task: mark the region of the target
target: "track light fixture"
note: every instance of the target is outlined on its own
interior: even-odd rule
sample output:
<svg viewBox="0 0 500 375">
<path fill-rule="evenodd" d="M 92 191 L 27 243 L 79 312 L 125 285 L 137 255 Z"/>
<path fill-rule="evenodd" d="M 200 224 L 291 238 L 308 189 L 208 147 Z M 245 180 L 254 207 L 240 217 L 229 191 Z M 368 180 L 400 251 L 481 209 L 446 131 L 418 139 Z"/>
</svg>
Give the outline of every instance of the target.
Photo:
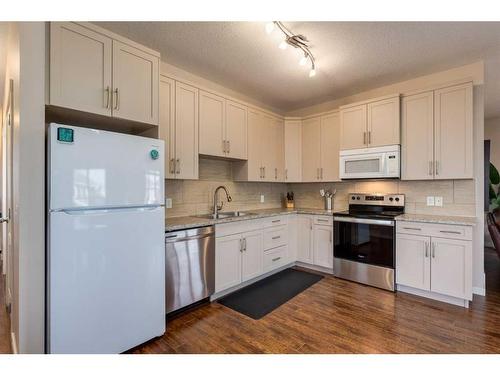
<svg viewBox="0 0 500 375">
<path fill-rule="evenodd" d="M 301 66 L 306 65 L 307 61 L 310 61 L 311 67 L 309 74 L 309 77 L 313 77 L 316 75 L 315 60 L 309 48 L 309 42 L 307 38 L 303 35 L 299 34 L 294 34 L 289 30 L 279 21 L 274 21 L 266 24 L 265 29 L 266 33 L 270 34 L 276 29 L 280 30 L 283 34 L 284 38 L 281 42 L 278 47 L 283 50 L 285 50 L 289 44 L 290 45 L 301 50 L 303 52 L 303 56 L 300 60 L 299 63 Z"/>
</svg>

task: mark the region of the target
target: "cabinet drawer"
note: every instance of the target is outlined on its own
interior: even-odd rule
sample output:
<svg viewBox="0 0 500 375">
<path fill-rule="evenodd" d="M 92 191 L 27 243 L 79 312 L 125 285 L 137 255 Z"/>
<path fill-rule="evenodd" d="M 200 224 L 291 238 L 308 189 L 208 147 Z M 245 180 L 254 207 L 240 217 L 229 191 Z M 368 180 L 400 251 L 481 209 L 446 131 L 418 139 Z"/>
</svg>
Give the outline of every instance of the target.
<svg viewBox="0 0 500 375">
<path fill-rule="evenodd" d="M 272 249 L 278 247 L 288 244 L 288 228 L 285 224 L 284 226 L 269 228 L 264 230 L 264 250 Z"/>
<path fill-rule="evenodd" d="M 288 219 L 287 215 L 282 215 L 280 216 L 274 216 L 267 218 L 263 219 L 263 227 L 269 227 L 276 226 L 285 225 L 288 223 Z"/>
<path fill-rule="evenodd" d="M 314 224 L 321 225 L 333 225 L 333 217 L 323 216 L 315 216 L 314 219 Z"/>
<path fill-rule="evenodd" d="M 216 230 L 216 237 L 221 237 L 230 235 L 258 230 L 262 228 L 262 221 L 259 219 L 252 220 L 244 220 L 236 222 L 230 223 L 216 224 L 215 228 Z"/>
<path fill-rule="evenodd" d="M 443 224 L 413 222 L 399 221 L 396 224 L 397 233 L 419 235 L 453 239 L 472 240 L 472 227 L 470 226 Z"/>
<path fill-rule="evenodd" d="M 277 268 L 287 263 L 287 245 L 269 250 L 264 252 L 264 272 L 267 272 Z"/>
</svg>

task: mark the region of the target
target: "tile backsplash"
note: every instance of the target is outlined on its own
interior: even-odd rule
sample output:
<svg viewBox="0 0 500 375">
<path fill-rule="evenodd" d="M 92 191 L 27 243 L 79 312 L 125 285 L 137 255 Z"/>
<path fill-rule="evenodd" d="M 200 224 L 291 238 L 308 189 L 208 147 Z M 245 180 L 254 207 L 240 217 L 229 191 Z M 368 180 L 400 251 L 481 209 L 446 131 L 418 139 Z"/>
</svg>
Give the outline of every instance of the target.
<svg viewBox="0 0 500 375">
<path fill-rule="evenodd" d="M 338 189 L 334 201 L 334 210 L 342 210 L 347 209 L 348 201 L 348 194 L 352 192 L 363 193 L 400 193 L 406 196 L 406 213 L 471 216 L 475 216 L 475 195 L 474 180 L 398 181 L 394 180 L 338 182 L 334 183 L 293 183 L 233 182 L 231 162 L 223 160 L 200 158 L 199 167 L 199 180 L 166 180 L 166 197 L 171 198 L 173 204 L 171 209 L 167 209 L 167 216 L 172 217 L 211 213 L 213 204 L 213 192 L 218 185 L 226 185 L 233 199 L 231 203 L 226 202 L 224 193 L 220 191 L 220 196 L 224 202 L 224 210 L 246 210 L 281 207 L 283 203 L 283 198 L 287 191 L 293 191 L 295 195 L 296 206 L 306 208 L 323 208 L 325 202 L 319 193 L 319 189 Z M 443 206 L 439 207 L 426 205 L 426 196 L 443 196 Z M 264 195 L 265 203 L 260 203 L 260 195 Z"/>
</svg>

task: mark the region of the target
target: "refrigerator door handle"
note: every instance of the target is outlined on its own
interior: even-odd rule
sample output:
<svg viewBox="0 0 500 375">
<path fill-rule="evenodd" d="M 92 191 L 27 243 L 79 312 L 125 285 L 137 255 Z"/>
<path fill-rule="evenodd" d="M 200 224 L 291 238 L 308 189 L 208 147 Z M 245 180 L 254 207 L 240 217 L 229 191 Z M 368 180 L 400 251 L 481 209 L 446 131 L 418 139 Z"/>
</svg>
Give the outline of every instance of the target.
<svg viewBox="0 0 500 375">
<path fill-rule="evenodd" d="M 85 215 L 99 213 L 121 212 L 142 211 L 153 211 L 159 208 L 163 207 L 163 205 L 153 205 L 151 206 L 135 206 L 123 207 L 125 206 L 117 207 L 104 207 L 100 208 L 92 207 L 87 207 L 79 209 L 68 209 L 52 210 L 49 212 L 61 212 L 70 215 Z"/>
</svg>

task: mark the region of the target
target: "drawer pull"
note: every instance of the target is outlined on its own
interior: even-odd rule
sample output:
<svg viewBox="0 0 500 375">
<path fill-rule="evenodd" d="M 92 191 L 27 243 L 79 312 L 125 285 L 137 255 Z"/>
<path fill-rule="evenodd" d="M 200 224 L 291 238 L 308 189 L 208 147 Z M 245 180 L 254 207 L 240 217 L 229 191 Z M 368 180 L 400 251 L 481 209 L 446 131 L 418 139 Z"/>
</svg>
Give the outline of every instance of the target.
<svg viewBox="0 0 500 375">
<path fill-rule="evenodd" d="M 282 220 L 279 219 L 277 220 L 273 220 L 272 223 L 278 223 Z"/>
<path fill-rule="evenodd" d="M 318 222 L 327 222 L 328 224 L 329 220 L 327 219 L 317 219 Z"/>
<path fill-rule="evenodd" d="M 412 230 L 421 231 L 421 228 L 404 227 L 403 228 L 403 229 L 408 230 Z"/>
<path fill-rule="evenodd" d="M 456 234 L 460 235 L 463 233 L 456 231 L 444 230 L 440 230 L 441 233 Z"/>
<path fill-rule="evenodd" d="M 281 259 L 281 257 L 276 257 L 278 258 L 273 258 L 272 260 L 273 262 L 277 261 Z"/>
<path fill-rule="evenodd" d="M 282 236 L 276 236 L 271 238 L 273 239 L 271 240 L 275 240 L 280 238 Z"/>
</svg>

